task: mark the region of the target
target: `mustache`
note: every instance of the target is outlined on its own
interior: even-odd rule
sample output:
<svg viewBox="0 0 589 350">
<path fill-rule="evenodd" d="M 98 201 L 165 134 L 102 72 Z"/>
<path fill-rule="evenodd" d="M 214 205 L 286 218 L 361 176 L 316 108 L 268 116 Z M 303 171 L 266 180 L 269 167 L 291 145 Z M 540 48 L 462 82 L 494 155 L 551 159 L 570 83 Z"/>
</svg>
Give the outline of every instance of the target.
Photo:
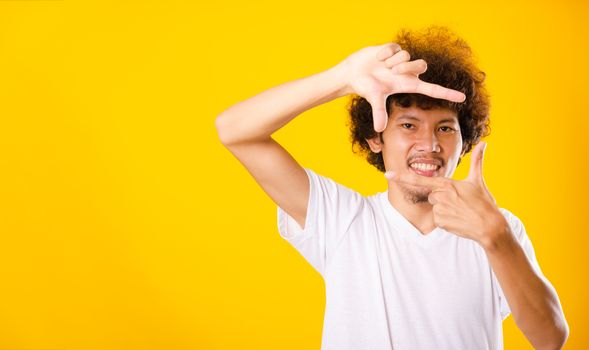
<svg viewBox="0 0 589 350">
<path fill-rule="evenodd" d="M 411 164 L 415 159 L 425 159 L 437 161 L 435 162 L 441 166 L 445 166 L 445 162 L 443 158 L 435 156 L 418 155 L 414 155 L 408 158 L 407 164 Z"/>
</svg>

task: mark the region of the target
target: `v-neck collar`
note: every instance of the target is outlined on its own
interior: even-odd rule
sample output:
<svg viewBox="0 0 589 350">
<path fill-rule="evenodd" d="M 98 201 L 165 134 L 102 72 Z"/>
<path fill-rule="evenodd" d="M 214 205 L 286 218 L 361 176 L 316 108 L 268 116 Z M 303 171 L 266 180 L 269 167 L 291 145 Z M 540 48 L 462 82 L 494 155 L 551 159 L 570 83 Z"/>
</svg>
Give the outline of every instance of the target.
<svg viewBox="0 0 589 350">
<path fill-rule="evenodd" d="M 429 246 L 441 241 L 446 232 L 442 228 L 438 227 L 434 228 L 429 234 L 423 234 L 409 221 L 389 202 L 388 195 L 388 190 L 379 194 L 383 210 L 385 215 L 391 224 L 400 230 L 401 236 L 411 240 L 422 246 Z"/>
</svg>

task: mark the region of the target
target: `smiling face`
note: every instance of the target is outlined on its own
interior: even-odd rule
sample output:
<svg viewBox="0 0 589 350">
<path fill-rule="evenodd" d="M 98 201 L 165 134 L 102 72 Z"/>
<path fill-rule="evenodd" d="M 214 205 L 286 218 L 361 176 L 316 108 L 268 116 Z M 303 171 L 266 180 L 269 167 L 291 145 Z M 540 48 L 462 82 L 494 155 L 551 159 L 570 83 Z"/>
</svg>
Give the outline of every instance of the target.
<svg viewBox="0 0 589 350">
<path fill-rule="evenodd" d="M 386 127 L 382 134 L 383 143 L 378 136 L 368 140 L 372 152 L 382 152 L 384 163 L 386 170 L 393 170 L 398 173 L 412 172 L 422 176 L 433 176 L 452 177 L 461 155 L 462 147 L 462 139 L 457 114 L 454 110 L 442 108 L 434 108 L 426 110 L 413 106 L 405 108 L 395 104 L 393 108 Z M 413 203 L 427 202 L 431 189 L 403 184 L 397 184 L 405 198 Z"/>
</svg>

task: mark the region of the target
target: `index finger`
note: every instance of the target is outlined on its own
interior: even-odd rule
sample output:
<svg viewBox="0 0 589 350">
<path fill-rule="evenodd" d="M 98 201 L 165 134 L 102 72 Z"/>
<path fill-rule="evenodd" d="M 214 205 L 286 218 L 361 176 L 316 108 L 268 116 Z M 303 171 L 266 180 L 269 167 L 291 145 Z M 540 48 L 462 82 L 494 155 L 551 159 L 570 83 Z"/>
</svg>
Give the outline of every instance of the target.
<svg viewBox="0 0 589 350">
<path fill-rule="evenodd" d="M 393 181 L 416 186 L 427 187 L 434 189 L 441 188 L 445 188 L 449 184 L 454 180 L 448 178 L 442 177 L 433 177 L 421 176 L 416 174 L 410 173 L 399 173 L 391 171 L 387 171 L 385 174 L 385 177 Z"/>
<path fill-rule="evenodd" d="M 439 85 L 426 82 L 420 80 L 416 88 L 416 92 L 436 98 L 445 99 L 454 102 L 464 102 L 466 98 L 465 94 L 459 91 L 443 87 Z"/>
<path fill-rule="evenodd" d="M 377 59 L 383 61 L 388 58 L 392 56 L 396 53 L 400 51 L 401 49 L 400 45 L 396 43 L 386 43 L 388 44 L 380 45 L 381 49 L 377 52 Z"/>
<path fill-rule="evenodd" d="M 385 130 L 387 125 L 388 117 L 386 106 L 386 96 L 378 94 L 373 96 L 369 96 L 367 99 L 371 106 L 373 118 L 373 127 L 376 132 L 381 132 Z"/>
</svg>

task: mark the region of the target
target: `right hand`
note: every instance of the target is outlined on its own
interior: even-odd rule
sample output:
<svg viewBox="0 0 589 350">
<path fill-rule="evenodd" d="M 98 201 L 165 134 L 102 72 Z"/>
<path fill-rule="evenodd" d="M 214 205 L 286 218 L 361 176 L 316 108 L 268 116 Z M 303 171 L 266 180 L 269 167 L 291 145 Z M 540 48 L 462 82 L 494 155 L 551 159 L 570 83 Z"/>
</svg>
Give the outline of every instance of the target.
<svg viewBox="0 0 589 350">
<path fill-rule="evenodd" d="M 426 71 L 427 63 L 422 59 L 410 61 L 410 55 L 397 44 L 393 43 L 388 43 L 383 45 L 366 47 L 354 53 L 338 64 L 339 68 L 343 70 L 343 75 L 346 80 L 346 89 L 363 97 L 369 102 L 372 108 L 375 132 L 381 132 L 386 128 L 388 117 L 386 110 L 386 100 L 389 95 L 400 93 L 420 93 L 431 97 L 444 99 L 454 102 L 463 102 L 466 98 L 465 93 L 422 81 L 417 77 Z"/>
</svg>

